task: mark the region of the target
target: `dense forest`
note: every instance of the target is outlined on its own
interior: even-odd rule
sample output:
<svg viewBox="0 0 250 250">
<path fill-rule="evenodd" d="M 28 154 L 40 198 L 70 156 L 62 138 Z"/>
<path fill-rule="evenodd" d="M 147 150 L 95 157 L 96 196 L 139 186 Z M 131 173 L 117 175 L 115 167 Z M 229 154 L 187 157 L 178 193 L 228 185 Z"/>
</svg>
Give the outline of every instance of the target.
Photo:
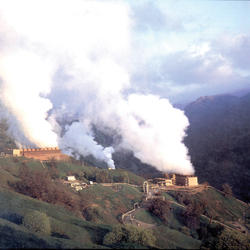
<svg viewBox="0 0 250 250">
<path fill-rule="evenodd" d="M 250 177 L 250 93 L 242 97 L 239 97 L 227 95 L 204 97 L 199 98 L 198 100 L 186 106 L 185 112 L 190 121 L 190 125 L 187 131 L 187 136 L 184 141 L 190 152 L 192 162 L 195 167 L 196 174 L 199 178 L 200 182 L 208 181 L 213 186 L 220 189 L 224 183 L 228 183 L 232 188 L 235 195 L 240 198 L 246 201 L 250 201 L 249 191 L 250 185 L 249 181 Z"/>
</svg>

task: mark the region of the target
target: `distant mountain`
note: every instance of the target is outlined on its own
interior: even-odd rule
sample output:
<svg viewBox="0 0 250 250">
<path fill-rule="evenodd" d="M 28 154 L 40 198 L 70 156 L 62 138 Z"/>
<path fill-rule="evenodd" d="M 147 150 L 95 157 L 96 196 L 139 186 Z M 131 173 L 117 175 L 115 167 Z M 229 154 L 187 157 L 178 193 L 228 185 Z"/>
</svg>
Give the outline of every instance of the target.
<svg viewBox="0 0 250 250">
<path fill-rule="evenodd" d="M 250 94 L 250 88 L 246 88 L 244 89 L 238 90 L 232 93 L 231 94 L 235 96 L 239 96 L 240 97 L 248 94 L 249 92 Z"/>
<path fill-rule="evenodd" d="M 250 94 L 239 97 L 228 95 L 210 96 L 202 97 L 186 106 L 185 113 L 189 119 L 190 125 L 187 131 L 187 136 L 184 141 L 190 152 L 192 162 L 195 168 L 197 174 L 201 182 L 207 181 L 213 186 L 220 188 L 225 182 L 231 185 L 235 194 L 240 198 L 246 201 L 250 201 L 250 193 L 249 195 L 250 183 L 249 181 L 250 177 Z"/>
</svg>

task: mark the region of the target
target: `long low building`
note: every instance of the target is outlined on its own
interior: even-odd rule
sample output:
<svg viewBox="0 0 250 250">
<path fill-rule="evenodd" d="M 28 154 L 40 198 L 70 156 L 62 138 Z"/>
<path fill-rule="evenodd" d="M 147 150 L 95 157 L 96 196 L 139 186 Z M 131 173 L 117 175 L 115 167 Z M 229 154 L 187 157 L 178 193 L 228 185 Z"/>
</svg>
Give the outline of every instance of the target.
<svg viewBox="0 0 250 250">
<path fill-rule="evenodd" d="M 33 148 L 17 149 L 13 149 L 13 156 L 18 157 L 25 156 L 23 157 L 35 159 L 43 161 L 52 160 L 52 159 L 57 160 L 64 160 L 64 161 L 69 159 L 69 156 L 62 153 L 60 149 L 57 147 L 49 147 L 45 148 Z"/>
<path fill-rule="evenodd" d="M 184 186 L 195 186 L 199 185 L 197 176 L 191 175 L 185 175 L 177 174 L 171 173 L 173 174 L 167 174 L 166 172 L 165 177 L 165 182 L 169 181 L 170 184 L 170 180 L 173 185 Z"/>
</svg>

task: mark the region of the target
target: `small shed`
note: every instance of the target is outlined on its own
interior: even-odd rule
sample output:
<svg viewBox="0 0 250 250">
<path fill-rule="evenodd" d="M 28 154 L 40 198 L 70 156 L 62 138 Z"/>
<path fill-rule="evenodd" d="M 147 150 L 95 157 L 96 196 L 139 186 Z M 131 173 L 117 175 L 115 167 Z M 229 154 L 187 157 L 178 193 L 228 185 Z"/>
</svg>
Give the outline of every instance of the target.
<svg viewBox="0 0 250 250">
<path fill-rule="evenodd" d="M 67 176 L 67 180 L 70 181 L 75 181 L 76 180 L 75 176 Z"/>
</svg>

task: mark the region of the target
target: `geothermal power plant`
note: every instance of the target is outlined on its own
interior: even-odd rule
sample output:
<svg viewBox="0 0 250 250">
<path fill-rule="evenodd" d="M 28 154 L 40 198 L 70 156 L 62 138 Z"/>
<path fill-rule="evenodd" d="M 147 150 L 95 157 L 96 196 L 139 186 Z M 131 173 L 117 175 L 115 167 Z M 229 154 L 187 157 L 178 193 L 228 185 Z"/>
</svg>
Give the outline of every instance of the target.
<svg viewBox="0 0 250 250">
<path fill-rule="evenodd" d="M 65 161 L 69 160 L 69 156 L 65 154 L 64 155 L 58 147 L 47 147 L 45 148 L 31 148 L 15 149 L 9 150 L 8 154 L 9 156 L 18 157 L 24 157 L 41 161 L 47 161 L 52 160 Z M 188 187 L 197 186 L 198 184 L 198 180 L 197 176 L 191 175 L 184 175 L 180 174 L 172 173 L 171 174 L 165 173 L 163 178 L 156 178 L 147 180 L 144 184 L 144 192 L 146 192 L 147 186 L 148 185 L 156 186 L 160 187 L 177 186 L 184 186 Z"/>
</svg>

